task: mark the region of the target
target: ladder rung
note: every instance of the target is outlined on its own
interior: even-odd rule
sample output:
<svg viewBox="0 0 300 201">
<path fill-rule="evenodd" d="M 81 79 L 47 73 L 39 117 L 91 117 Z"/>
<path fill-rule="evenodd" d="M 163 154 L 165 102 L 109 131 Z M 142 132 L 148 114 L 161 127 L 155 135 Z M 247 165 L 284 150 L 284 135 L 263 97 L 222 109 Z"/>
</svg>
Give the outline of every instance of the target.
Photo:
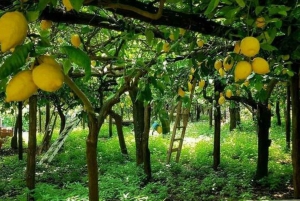
<svg viewBox="0 0 300 201">
<path fill-rule="evenodd" d="M 183 140 L 182 138 L 175 138 L 174 141 L 178 141 Z"/>
<path fill-rule="evenodd" d="M 178 150 L 178 148 L 175 148 L 171 149 L 171 152 L 177 152 Z"/>
</svg>

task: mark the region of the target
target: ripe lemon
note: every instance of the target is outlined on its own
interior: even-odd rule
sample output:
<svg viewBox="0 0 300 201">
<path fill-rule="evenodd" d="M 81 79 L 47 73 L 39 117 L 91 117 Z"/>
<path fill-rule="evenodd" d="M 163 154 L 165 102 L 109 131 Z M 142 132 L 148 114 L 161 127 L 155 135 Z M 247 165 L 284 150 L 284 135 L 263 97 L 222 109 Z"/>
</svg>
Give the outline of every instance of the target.
<svg viewBox="0 0 300 201">
<path fill-rule="evenodd" d="M 0 19 L 0 34 L 1 52 L 5 52 L 13 48 L 22 43 L 25 39 L 27 35 L 28 25 L 28 23 L 25 17 L 21 12 L 15 11 L 13 12 L 8 12 L 3 15 Z"/>
<path fill-rule="evenodd" d="M 197 39 L 197 43 L 198 47 L 202 48 L 204 44 L 204 41 L 199 39 L 198 41 Z"/>
<path fill-rule="evenodd" d="M 261 74 L 262 75 L 266 74 L 270 72 L 270 70 L 268 62 L 264 59 L 260 57 L 257 57 L 253 59 L 252 63 L 252 67 L 253 71 L 257 74 Z"/>
<path fill-rule="evenodd" d="M 60 66 L 58 62 L 52 57 L 48 55 L 42 55 L 37 58 L 39 64 L 45 63 L 48 64 L 56 66 L 59 68 L 60 68 Z"/>
<path fill-rule="evenodd" d="M 223 68 L 220 68 L 219 71 L 219 75 L 222 77 L 224 77 L 226 73 Z"/>
<path fill-rule="evenodd" d="M 222 69 L 222 61 L 220 60 L 216 60 L 214 64 L 214 67 L 218 72 L 221 67 Z"/>
<path fill-rule="evenodd" d="M 220 96 L 218 100 L 218 104 L 221 105 L 225 103 L 225 97 L 224 96 Z"/>
<path fill-rule="evenodd" d="M 69 11 L 73 9 L 73 7 L 70 1 L 71 0 L 63 0 L 63 4 L 66 8 L 67 11 Z"/>
<path fill-rule="evenodd" d="M 182 28 L 179 28 L 179 34 L 183 36 L 185 34 L 186 30 Z"/>
<path fill-rule="evenodd" d="M 205 86 L 205 80 L 201 80 L 199 83 L 199 87 L 202 88 Z"/>
<path fill-rule="evenodd" d="M 190 71 L 191 74 L 194 74 L 195 70 L 194 68 L 191 68 Z"/>
<path fill-rule="evenodd" d="M 266 24 L 265 19 L 264 17 L 258 17 L 255 22 L 257 28 L 264 28 Z"/>
<path fill-rule="evenodd" d="M 236 66 L 235 69 L 234 73 L 235 77 L 236 82 L 237 81 L 239 80 L 243 80 L 245 79 L 251 74 L 252 70 L 251 64 L 249 62 L 245 61 L 239 61 Z"/>
<path fill-rule="evenodd" d="M 169 43 L 164 43 L 163 46 L 163 51 L 165 52 L 169 52 L 170 48 L 170 47 Z"/>
<path fill-rule="evenodd" d="M 180 86 L 178 89 L 178 95 L 182 97 L 184 97 L 185 93 Z"/>
<path fill-rule="evenodd" d="M 232 91 L 229 89 L 227 89 L 225 93 L 225 95 L 228 99 L 229 98 L 232 96 Z"/>
<path fill-rule="evenodd" d="M 41 31 L 42 30 L 49 30 L 47 29 L 51 28 L 52 24 L 52 21 L 48 20 L 42 20 L 40 24 Z"/>
<path fill-rule="evenodd" d="M 46 63 L 43 63 L 33 69 L 33 71 L 32 75 L 34 83 L 41 89 L 48 92 L 53 92 L 57 90 L 62 87 L 64 80 L 64 75 L 60 66 L 50 64 Z"/>
<path fill-rule="evenodd" d="M 156 129 L 156 130 L 160 135 L 162 132 L 162 126 L 158 126 Z"/>
<path fill-rule="evenodd" d="M 189 75 L 189 81 L 191 81 L 193 79 L 193 75 Z"/>
<path fill-rule="evenodd" d="M 175 39 L 175 37 L 173 33 L 172 32 L 169 36 L 170 40 L 174 41 Z"/>
<path fill-rule="evenodd" d="M 191 92 L 192 90 L 192 85 L 189 81 L 188 83 L 188 91 Z"/>
<path fill-rule="evenodd" d="M 233 52 L 237 54 L 240 54 L 241 51 L 240 46 L 240 41 L 237 41 L 236 43 L 235 41 L 234 48 Z"/>
<path fill-rule="evenodd" d="M 33 81 L 32 76 L 32 71 L 30 70 L 23 70 L 15 75 L 9 82 L 6 87 L 6 97 L 5 101 L 7 102 L 14 101 L 23 101 L 27 99 L 32 95 L 37 92 L 38 88 Z"/>
<path fill-rule="evenodd" d="M 230 69 L 233 67 L 234 61 L 232 57 L 231 56 L 227 56 L 224 60 L 223 62 L 223 66 L 225 70 L 226 71 L 232 70 Z"/>
<path fill-rule="evenodd" d="M 260 44 L 257 38 L 250 36 L 249 37 L 245 37 L 241 42 L 240 46 L 241 52 L 242 54 L 248 57 L 252 57 L 259 53 L 260 48 Z"/>
<path fill-rule="evenodd" d="M 73 34 L 71 37 L 71 43 L 74 47 L 78 48 L 80 46 L 81 42 L 80 38 L 78 34 Z"/>
</svg>

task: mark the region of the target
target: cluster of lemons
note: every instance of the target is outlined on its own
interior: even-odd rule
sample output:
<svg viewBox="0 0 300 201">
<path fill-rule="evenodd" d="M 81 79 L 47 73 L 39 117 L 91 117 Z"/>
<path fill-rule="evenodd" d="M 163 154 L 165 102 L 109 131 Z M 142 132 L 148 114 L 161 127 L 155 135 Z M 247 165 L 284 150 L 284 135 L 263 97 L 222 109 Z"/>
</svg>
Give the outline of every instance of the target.
<svg viewBox="0 0 300 201">
<path fill-rule="evenodd" d="M 38 89 L 48 92 L 53 92 L 61 88 L 64 82 L 64 75 L 61 66 L 50 56 L 43 55 L 37 58 L 39 65 L 35 66 L 32 70 L 25 70 L 21 71 L 14 76 L 8 83 L 6 87 L 6 97 L 5 102 L 17 101 L 24 101 L 37 92 Z"/>
</svg>

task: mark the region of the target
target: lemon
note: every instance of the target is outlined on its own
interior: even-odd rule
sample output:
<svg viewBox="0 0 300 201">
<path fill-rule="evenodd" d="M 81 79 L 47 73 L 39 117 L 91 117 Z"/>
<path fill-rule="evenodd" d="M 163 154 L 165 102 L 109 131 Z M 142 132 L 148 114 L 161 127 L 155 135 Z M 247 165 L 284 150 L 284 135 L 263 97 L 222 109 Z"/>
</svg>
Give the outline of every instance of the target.
<svg viewBox="0 0 300 201">
<path fill-rule="evenodd" d="M 81 42 L 80 38 L 78 34 L 73 34 L 71 37 L 71 43 L 73 46 L 78 48 L 80 46 Z"/>
<path fill-rule="evenodd" d="M 174 41 L 175 39 L 175 37 L 173 33 L 169 35 L 170 40 Z"/>
<path fill-rule="evenodd" d="M 240 48 L 240 41 L 237 41 L 236 43 L 235 41 L 234 48 L 233 52 L 237 54 L 240 54 L 241 49 Z"/>
<path fill-rule="evenodd" d="M 225 95 L 228 99 L 229 98 L 232 96 L 232 91 L 229 89 L 227 89 L 225 93 Z"/>
<path fill-rule="evenodd" d="M 42 63 L 33 69 L 33 71 L 32 75 L 34 83 L 41 89 L 48 92 L 53 92 L 57 90 L 62 87 L 64 80 L 64 75 L 60 66 L 54 65 L 47 63 Z"/>
<path fill-rule="evenodd" d="M 188 89 L 190 93 L 192 90 L 192 85 L 189 81 L 188 84 Z"/>
<path fill-rule="evenodd" d="M 73 7 L 70 1 L 71 0 L 63 0 L 63 4 L 66 8 L 67 11 L 69 11 L 73 9 Z"/>
<path fill-rule="evenodd" d="M 199 83 L 199 87 L 202 88 L 205 86 L 205 80 L 201 80 Z"/>
<path fill-rule="evenodd" d="M 190 71 L 191 74 L 194 74 L 195 70 L 194 68 L 191 68 Z"/>
<path fill-rule="evenodd" d="M 186 30 L 182 28 L 179 28 L 179 34 L 183 36 L 185 34 Z"/>
<path fill-rule="evenodd" d="M 38 88 L 33 81 L 32 76 L 32 71 L 30 70 L 23 70 L 15 75 L 9 82 L 6 87 L 6 97 L 5 101 L 7 102 L 14 101 L 23 101 L 27 99 L 32 95 L 37 92 Z"/>
<path fill-rule="evenodd" d="M 0 19 L 0 34 L 1 52 L 5 52 L 13 48 L 22 43 L 25 39 L 27 35 L 28 25 L 28 23 L 25 17 L 21 12 L 15 11 L 13 12 L 8 12 L 3 15 Z"/>
<path fill-rule="evenodd" d="M 249 62 L 245 61 L 239 61 L 236 66 L 235 69 L 234 73 L 235 77 L 236 82 L 237 81 L 239 80 L 243 80 L 245 79 L 251 74 L 252 70 L 251 64 Z"/>
<path fill-rule="evenodd" d="M 224 96 L 220 96 L 218 100 L 218 104 L 221 105 L 225 103 L 225 97 Z"/>
<path fill-rule="evenodd" d="M 271 109 L 271 104 L 267 104 L 269 105 L 267 106 L 270 111 Z"/>
<path fill-rule="evenodd" d="M 170 47 L 169 43 L 164 43 L 163 46 L 163 51 L 165 52 L 169 52 L 170 48 Z"/>
<path fill-rule="evenodd" d="M 191 81 L 193 79 L 193 75 L 189 75 L 189 81 Z"/>
<path fill-rule="evenodd" d="M 182 97 L 184 97 L 185 93 L 180 86 L 178 90 L 178 95 Z"/>
<path fill-rule="evenodd" d="M 41 31 L 42 30 L 49 30 L 47 29 L 51 28 L 52 24 L 52 21 L 48 20 L 42 20 L 40 24 Z"/>
<path fill-rule="evenodd" d="M 220 60 L 216 60 L 214 64 L 214 67 L 218 72 L 221 67 L 222 69 L 222 61 Z"/>
<path fill-rule="evenodd" d="M 224 77 L 226 73 L 223 68 L 220 68 L 219 71 L 219 75 L 222 77 Z"/>
<path fill-rule="evenodd" d="M 252 63 L 252 67 L 253 71 L 257 74 L 261 74 L 262 75 L 266 74 L 270 72 L 270 70 L 268 62 L 264 59 L 260 57 L 257 57 L 253 59 Z"/>
<path fill-rule="evenodd" d="M 248 57 L 252 57 L 259 53 L 260 48 L 260 44 L 257 38 L 250 36 L 249 37 L 245 37 L 241 42 L 240 46 L 241 52 L 242 54 Z"/>
<path fill-rule="evenodd" d="M 156 129 L 156 130 L 160 135 L 162 132 L 162 127 L 160 126 L 159 125 Z"/>
<path fill-rule="evenodd" d="M 197 43 L 198 47 L 202 48 L 204 44 L 204 41 L 199 39 L 198 41 L 197 39 Z"/>
<path fill-rule="evenodd" d="M 39 64 L 45 63 L 48 64 L 56 66 L 59 68 L 60 68 L 60 66 L 58 62 L 52 57 L 48 55 L 42 55 L 37 58 Z"/>
<path fill-rule="evenodd" d="M 281 55 L 282 59 L 285 61 L 290 59 L 290 55 L 288 54 L 286 55 Z"/>
<path fill-rule="evenodd" d="M 225 70 L 226 71 L 232 70 L 230 69 L 233 67 L 234 61 L 232 57 L 231 56 L 227 56 L 224 60 L 223 62 L 223 66 Z"/>
<path fill-rule="evenodd" d="M 257 28 L 264 28 L 266 24 L 265 19 L 264 17 L 258 17 L 255 22 Z"/>
</svg>

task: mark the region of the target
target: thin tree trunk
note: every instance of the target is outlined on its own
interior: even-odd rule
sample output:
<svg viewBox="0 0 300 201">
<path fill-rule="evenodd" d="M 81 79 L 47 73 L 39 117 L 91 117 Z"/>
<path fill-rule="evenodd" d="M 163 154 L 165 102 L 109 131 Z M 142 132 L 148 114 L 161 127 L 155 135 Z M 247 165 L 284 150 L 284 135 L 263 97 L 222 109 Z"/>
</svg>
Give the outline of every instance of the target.
<svg viewBox="0 0 300 201">
<path fill-rule="evenodd" d="M 38 121 L 39 125 L 38 128 L 38 132 L 41 133 L 42 131 L 42 114 L 40 106 L 38 108 L 38 118 L 39 116 Z"/>
<path fill-rule="evenodd" d="M 45 125 L 44 130 L 45 128 L 45 134 L 47 132 L 47 128 L 49 123 L 50 123 L 50 104 L 48 101 L 46 104 L 46 108 L 45 121 Z"/>
<path fill-rule="evenodd" d="M 217 102 L 216 104 L 216 108 L 214 114 L 214 142 L 213 159 L 213 169 L 216 170 L 217 170 L 219 165 L 220 165 L 220 143 L 221 125 L 221 111 L 220 106 Z M 218 100 L 219 96 L 215 96 L 217 97 L 214 99 Z"/>
<path fill-rule="evenodd" d="M 111 115 L 113 119 L 114 118 L 116 124 L 118 136 L 120 148 L 121 149 L 121 153 L 126 156 L 128 156 L 128 153 L 126 145 L 122 127 L 122 116 L 119 115 L 113 111 L 110 111 L 110 115 Z"/>
<path fill-rule="evenodd" d="M 276 101 L 276 107 L 275 112 L 276 110 L 277 124 L 279 126 L 281 126 L 281 121 L 280 108 L 279 101 Z"/>
<path fill-rule="evenodd" d="M 17 116 L 14 127 L 14 135 L 11 140 L 11 148 L 15 150 L 18 149 L 18 123 L 19 119 L 18 121 L 18 116 Z"/>
<path fill-rule="evenodd" d="M 256 172 L 255 179 L 259 180 L 260 179 L 268 175 L 268 170 L 269 150 L 269 146 L 271 145 L 271 141 L 269 138 L 269 130 L 271 123 L 271 112 L 268 108 L 266 104 L 259 103 L 257 109 L 257 124 L 258 128 L 257 132 L 258 136 L 258 155 Z"/>
<path fill-rule="evenodd" d="M 237 114 L 236 116 L 237 112 L 237 109 L 234 103 L 234 106 L 233 106 L 229 108 L 230 122 L 230 131 L 233 131 L 237 126 Z"/>
<path fill-rule="evenodd" d="M 293 178 L 294 196 L 295 200 L 300 198 L 300 129 L 299 125 L 300 115 L 299 104 L 300 106 L 299 93 L 299 64 L 293 63 L 292 65 L 292 69 L 295 73 L 295 74 L 291 79 L 291 92 L 292 114 L 292 154 L 293 174 Z"/>
<path fill-rule="evenodd" d="M 61 105 L 60 106 L 59 101 L 56 105 L 57 111 L 60 118 L 60 132 L 59 130 L 60 134 L 64 129 L 66 124 L 66 117 L 64 113 L 63 112 Z"/>
<path fill-rule="evenodd" d="M 145 107 L 144 116 L 144 127 L 143 140 L 142 145 L 143 143 L 143 163 L 144 173 L 147 175 L 145 183 L 148 183 L 152 177 L 151 170 L 150 151 L 148 146 L 149 144 L 149 140 L 150 124 L 151 108 L 149 104 Z"/>
<path fill-rule="evenodd" d="M 20 102 L 18 102 L 18 122 L 17 120 L 18 124 L 18 154 L 19 160 L 23 160 L 23 145 L 22 128 L 22 110 L 23 104 L 20 100 Z"/>
<path fill-rule="evenodd" d="M 212 128 L 213 122 L 212 124 L 213 120 L 213 113 L 212 106 L 210 106 L 209 109 L 208 114 L 209 112 L 209 124 L 211 130 Z"/>
<path fill-rule="evenodd" d="M 112 117 L 113 116 L 109 115 L 109 137 L 111 138 L 113 136 L 112 127 Z"/>
<path fill-rule="evenodd" d="M 288 85 L 286 91 L 287 89 L 287 93 L 286 108 L 286 114 L 285 118 L 286 118 L 285 124 L 286 138 L 286 147 L 289 151 L 290 150 L 291 134 L 291 110 L 290 112 L 291 106 L 291 102 L 290 98 L 291 94 L 291 90 L 290 85 Z"/>
<path fill-rule="evenodd" d="M 237 102 L 235 105 L 236 109 L 236 119 L 237 125 L 240 125 L 241 123 L 240 108 L 240 103 Z"/>
<path fill-rule="evenodd" d="M 30 191 L 27 195 L 27 200 L 33 201 L 34 199 L 35 180 L 36 160 L 36 138 L 37 118 L 37 97 L 34 95 L 30 97 L 29 102 L 29 134 L 28 147 L 27 162 L 26 177 L 26 181 L 27 187 Z"/>
</svg>

